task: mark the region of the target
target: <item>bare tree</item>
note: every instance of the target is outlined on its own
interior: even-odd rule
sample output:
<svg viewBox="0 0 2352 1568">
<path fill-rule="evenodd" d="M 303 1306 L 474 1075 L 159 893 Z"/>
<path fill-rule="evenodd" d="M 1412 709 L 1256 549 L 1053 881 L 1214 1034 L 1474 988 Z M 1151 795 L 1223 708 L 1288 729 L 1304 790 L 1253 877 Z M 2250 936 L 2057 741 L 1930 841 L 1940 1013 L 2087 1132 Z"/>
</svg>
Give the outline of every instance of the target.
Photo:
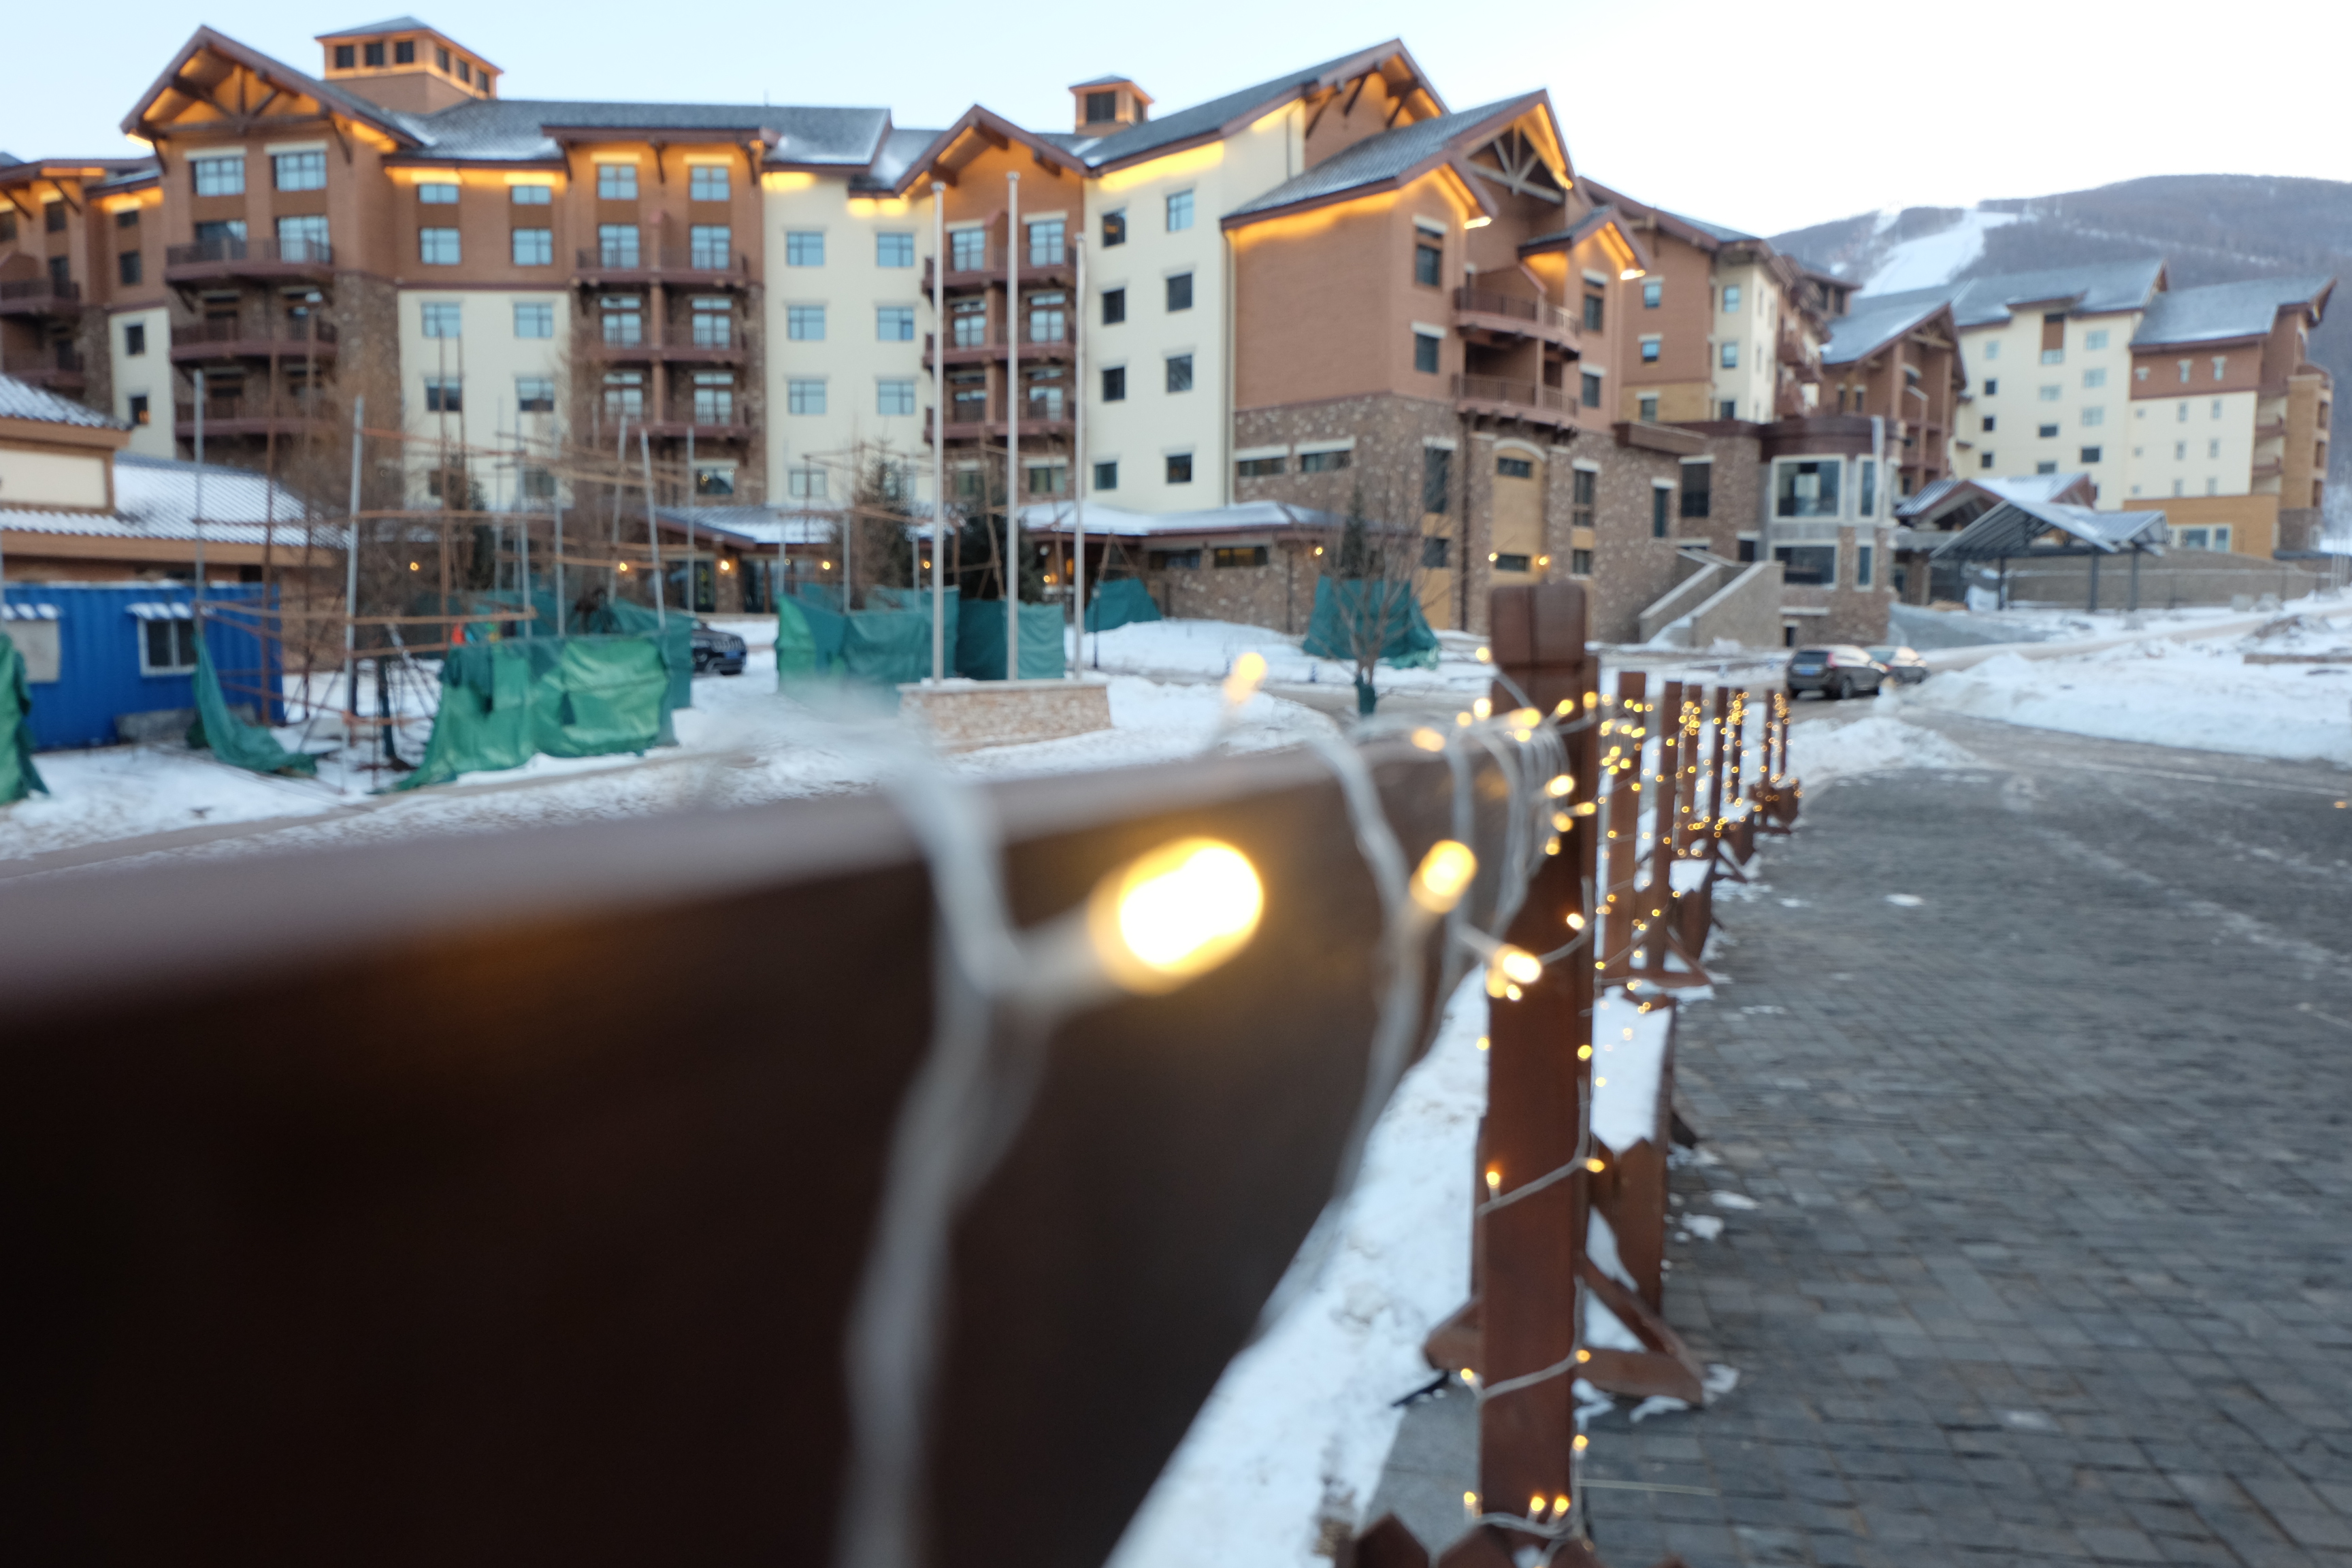
<svg viewBox="0 0 2352 1568">
<path fill-rule="evenodd" d="M 1444 563 L 1444 539 L 1427 534 L 1422 524 L 1424 500 L 1419 476 L 1376 471 L 1358 474 L 1350 490 L 1336 552 L 1324 556 L 1333 624 L 1324 634 L 1337 654 L 1351 662 L 1360 716 L 1375 712 L 1379 697 L 1374 675 L 1381 659 L 1425 621 L 1421 610 L 1433 572 Z"/>
</svg>

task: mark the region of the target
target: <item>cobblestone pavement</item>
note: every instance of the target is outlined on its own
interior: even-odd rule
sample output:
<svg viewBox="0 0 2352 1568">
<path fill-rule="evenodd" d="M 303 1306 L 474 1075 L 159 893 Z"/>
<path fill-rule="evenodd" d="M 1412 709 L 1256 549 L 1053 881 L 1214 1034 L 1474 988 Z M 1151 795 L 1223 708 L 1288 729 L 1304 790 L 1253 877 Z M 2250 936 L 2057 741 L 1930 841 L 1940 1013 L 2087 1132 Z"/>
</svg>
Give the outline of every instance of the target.
<svg viewBox="0 0 2352 1568">
<path fill-rule="evenodd" d="M 1698 1568 L 1747 1564 L 2193 1563 L 2352 1567 L 2352 821 L 2344 771 L 2098 742 L 1946 717 L 1910 714 L 1979 756 L 1984 771 L 1888 773 L 1808 791 L 1800 835 L 1767 848 L 1756 900 L 1724 906 L 1717 1000 L 1686 1009 L 1678 1036 L 1681 1097 L 1717 1163 L 1675 1173 L 1677 1202 L 1726 1221 L 1720 1240 L 1675 1243 L 1668 1314 L 1705 1357 L 1739 1369 L 1738 1387 L 1709 1409 L 1629 1424 L 1624 1405 L 1591 1426 L 1592 1533 L 1612 1568 L 1645 1568 L 1671 1551 Z M 1472 1427 L 1460 1395 L 1412 1407 L 1372 1510 L 1403 1504 L 1431 1539 L 1456 1530 Z"/>
</svg>

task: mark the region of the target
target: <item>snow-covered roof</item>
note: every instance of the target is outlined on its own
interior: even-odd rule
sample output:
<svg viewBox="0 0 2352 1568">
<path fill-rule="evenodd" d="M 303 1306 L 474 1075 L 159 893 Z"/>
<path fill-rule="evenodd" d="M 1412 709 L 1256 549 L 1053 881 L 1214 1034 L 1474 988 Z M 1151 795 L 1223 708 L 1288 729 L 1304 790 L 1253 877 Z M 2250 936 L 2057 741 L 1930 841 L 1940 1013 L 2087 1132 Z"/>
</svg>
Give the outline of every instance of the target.
<svg viewBox="0 0 2352 1568">
<path fill-rule="evenodd" d="M 787 510 L 749 503 L 689 509 L 656 508 L 656 516 L 667 525 L 682 528 L 689 523 L 698 531 L 724 532 L 747 544 L 760 545 L 830 543 L 836 536 L 837 519 L 833 513 L 808 510 Z"/>
<path fill-rule="evenodd" d="M 1333 86 L 1373 69 L 1391 56 L 1403 56 L 1420 88 L 1443 110 L 1443 102 L 1398 39 L 1392 40 L 1232 92 L 1197 105 L 1132 125 L 1098 140 L 1081 141 L 1076 149 L 1087 165 L 1096 168 L 1133 158 L 1180 142 L 1216 134 L 1234 121 L 1255 117 L 1318 86 Z"/>
<path fill-rule="evenodd" d="M 1145 513 L 1089 502 L 1084 507 L 1083 524 L 1088 534 L 1142 537 L 1304 529 L 1328 530 L 1345 525 L 1341 514 L 1273 501 L 1255 501 L 1201 510 L 1164 513 Z M 1026 531 L 1060 534 L 1074 532 L 1077 523 L 1071 502 L 1034 503 L 1021 509 L 1022 527 Z"/>
<path fill-rule="evenodd" d="M 1896 302 L 1877 304 L 1874 308 L 1861 308 L 1865 302 L 1856 301 L 1857 308 L 1847 315 L 1832 319 L 1831 339 L 1822 347 L 1821 361 L 1824 365 L 1852 363 L 1864 358 L 1937 314 L 1945 305 L 1943 299 L 1889 298 Z"/>
<path fill-rule="evenodd" d="M 1961 560 L 2024 556 L 2032 551 L 2035 542 L 2054 531 L 2065 535 L 2068 547 L 2086 546 L 2101 553 L 2114 553 L 2130 545 L 2160 546 L 2168 539 L 2166 513 L 2159 511 L 2101 511 L 2084 506 L 2035 500 L 2011 500 L 2001 502 L 1938 545 L 1934 553 Z"/>
<path fill-rule="evenodd" d="M 87 406 L 14 377 L 0 374 L 0 417 L 96 428 L 122 428 L 118 423 Z"/>
<path fill-rule="evenodd" d="M 1234 209 L 1228 219 L 1270 212 L 1396 181 L 1445 155 L 1450 142 L 1491 121 L 1517 116 L 1543 103 L 1543 93 L 1528 93 L 1461 112 L 1443 115 L 1370 136 Z"/>
<path fill-rule="evenodd" d="M 2009 322 L 2015 306 L 2057 304 L 2076 315 L 2143 310 L 2157 294 L 2166 263 L 2154 257 L 1983 277 L 1905 291 L 1857 296 L 1853 304 L 1856 310 L 1933 302 L 1949 302 L 1961 330 Z"/>
<path fill-rule="evenodd" d="M 269 521 L 276 519 L 276 542 L 291 549 L 299 542 L 305 506 L 298 497 L 258 474 L 237 468 L 125 453 L 114 455 L 115 512 L 0 509 L 0 527 L 11 531 L 137 540 L 190 541 L 195 537 L 197 476 L 202 471 L 203 536 L 209 542 L 261 544 L 270 536 Z M 320 542 L 331 549 L 341 543 L 341 529 L 320 530 Z"/>
<path fill-rule="evenodd" d="M 875 160 L 890 125 L 887 109 L 499 99 L 465 101 L 415 121 L 426 145 L 408 154 L 411 161 L 438 157 L 492 162 L 540 162 L 562 157 L 561 146 L 546 131 L 550 127 L 620 131 L 662 130 L 737 137 L 765 132 L 776 136 L 769 161 L 862 167 Z"/>
<path fill-rule="evenodd" d="M 2095 494 L 2089 474 L 2077 472 L 1999 478 L 1949 477 L 1935 480 L 1896 503 L 1894 515 L 1906 520 L 1937 517 L 1972 499 L 1990 506 L 2003 500 L 2062 501 L 2079 489 L 2081 501 L 2088 503 Z"/>
<path fill-rule="evenodd" d="M 2257 279 L 2189 289 L 2158 294 L 2150 304 L 2132 339 L 2135 347 L 2212 342 L 2267 335 L 2280 310 L 2301 308 L 2315 324 L 2323 311 L 2335 279 L 2321 275 L 2294 278 Z"/>
</svg>

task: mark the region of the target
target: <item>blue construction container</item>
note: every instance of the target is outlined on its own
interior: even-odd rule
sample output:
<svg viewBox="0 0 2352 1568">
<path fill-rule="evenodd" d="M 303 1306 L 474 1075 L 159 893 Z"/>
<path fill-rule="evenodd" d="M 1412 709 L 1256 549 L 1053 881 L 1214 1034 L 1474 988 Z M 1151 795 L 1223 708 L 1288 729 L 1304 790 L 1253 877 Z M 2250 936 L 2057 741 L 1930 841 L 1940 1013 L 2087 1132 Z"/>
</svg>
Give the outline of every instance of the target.
<svg viewBox="0 0 2352 1568">
<path fill-rule="evenodd" d="M 116 584 L 11 584 L 5 588 L 5 619 L 0 623 L 26 656 L 32 701 L 30 727 L 38 750 L 111 745 L 135 732 L 175 739 L 194 709 L 194 589 L 189 584 L 142 582 Z M 255 689 L 272 693 L 282 690 L 278 645 L 208 616 L 204 634 L 229 703 L 251 712 L 260 700 Z M 266 589 L 258 584 L 208 586 L 207 602 L 261 607 Z M 268 702 L 268 722 L 285 722 L 284 703 Z"/>
</svg>

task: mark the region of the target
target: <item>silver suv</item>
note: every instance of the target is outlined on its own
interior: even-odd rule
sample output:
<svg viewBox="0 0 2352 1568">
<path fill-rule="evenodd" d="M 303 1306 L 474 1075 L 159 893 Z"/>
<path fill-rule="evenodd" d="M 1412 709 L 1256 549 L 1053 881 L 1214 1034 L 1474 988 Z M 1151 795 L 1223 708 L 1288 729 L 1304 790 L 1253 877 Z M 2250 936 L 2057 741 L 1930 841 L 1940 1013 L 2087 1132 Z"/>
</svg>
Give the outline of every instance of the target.
<svg viewBox="0 0 2352 1568">
<path fill-rule="evenodd" d="M 1874 660 L 1866 649 L 1854 645 L 1829 645 L 1798 649 L 1792 656 L 1786 673 L 1787 692 L 1792 701 L 1803 691 L 1816 691 L 1826 699 L 1843 699 L 1864 693 L 1876 696 L 1886 675 L 1886 667 Z"/>
</svg>

